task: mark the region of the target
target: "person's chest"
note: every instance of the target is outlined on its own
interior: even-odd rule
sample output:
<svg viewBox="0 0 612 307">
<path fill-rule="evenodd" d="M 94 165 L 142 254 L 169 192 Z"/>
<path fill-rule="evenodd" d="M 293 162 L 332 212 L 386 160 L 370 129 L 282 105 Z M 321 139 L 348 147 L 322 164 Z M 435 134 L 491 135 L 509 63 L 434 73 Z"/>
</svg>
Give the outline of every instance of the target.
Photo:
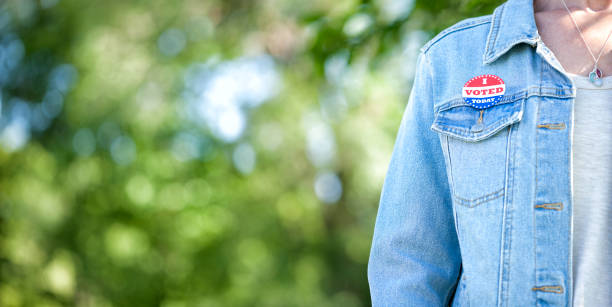
<svg viewBox="0 0 612 307">
<path fill-rule="evenodd" d="M 603 46 L 612 28 L 612 14 L 608 13 L 596 13 L 572 12 L 575 21 L 580 29 L 579 33 L 574 24 L 565 10 L 561 11 L 554 11 L 540 12 L 535 14 L 535 18 L 539 33 L 544 43 L 554 54 L 557 59 L 567 72 L 585 76 L 593 69 L 594 61 L 592 56 L 597 58 L 601 50 L 601 57 L 598 62 L 598 68 L 607 76 L 612 75 L 612 38 Z M 589 52 L 587 46 L 591 49 L 593 56 Z"/>
</svg>

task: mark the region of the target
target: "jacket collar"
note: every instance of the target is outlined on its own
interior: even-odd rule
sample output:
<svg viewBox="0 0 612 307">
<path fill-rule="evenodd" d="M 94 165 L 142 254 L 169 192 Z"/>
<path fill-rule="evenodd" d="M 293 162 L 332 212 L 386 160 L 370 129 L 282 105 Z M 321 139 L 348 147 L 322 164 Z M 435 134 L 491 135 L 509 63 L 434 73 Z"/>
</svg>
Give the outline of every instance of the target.
<svg viewBox="0 0 612 307">
<path fill-rule="evenodd" d="M 485 49 L 483 56 L 483 63 L 488 65 L 507 52 L 514 46 L 520 43 L 526 43 L 534 47 L 539 39 L 534 15 L 533 0 L 510 0 L 498 7 L 494 11 Z"/>
</svg>

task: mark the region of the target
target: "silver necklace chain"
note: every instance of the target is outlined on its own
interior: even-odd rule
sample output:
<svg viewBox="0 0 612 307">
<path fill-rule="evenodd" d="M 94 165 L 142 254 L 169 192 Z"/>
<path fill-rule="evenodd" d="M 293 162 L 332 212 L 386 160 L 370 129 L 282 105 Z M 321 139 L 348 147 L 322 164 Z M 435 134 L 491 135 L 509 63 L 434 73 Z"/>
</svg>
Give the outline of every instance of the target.
<svg viewBox="0 0 612 307">
<path fill-rule="evenodd" d="M 582 40 L 586 47 L 594 62 L 594 68 L 592 72 L 591 72 L 589 76 L 592 82 L 601 78 L 602 75 L 601 70 L 598 69 L 598 62 L 604 50 L 606 45 L 612 34 L 612 31 L 610 31 L 598 54 L 597 59 L 594 55 L 586 41 L 577 23 L 571 13 L 567 5 L 564 0 L 561 0 L 567 12 Z"/>
</svg>

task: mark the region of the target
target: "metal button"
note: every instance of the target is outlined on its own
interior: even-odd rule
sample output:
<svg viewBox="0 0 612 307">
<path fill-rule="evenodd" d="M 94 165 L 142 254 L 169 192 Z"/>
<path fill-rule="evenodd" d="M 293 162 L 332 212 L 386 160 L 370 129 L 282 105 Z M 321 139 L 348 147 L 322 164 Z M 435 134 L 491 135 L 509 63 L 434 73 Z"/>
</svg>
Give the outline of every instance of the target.
<svg viewBox="0 0 612 307">
<path fill-rule="evenodd" d="M 471 127 L 471 131 L 474 132 L 481 132 L 484 128 L 484 124 L 480 123 L 478 123 L 476 124 Z"/>
</svg>

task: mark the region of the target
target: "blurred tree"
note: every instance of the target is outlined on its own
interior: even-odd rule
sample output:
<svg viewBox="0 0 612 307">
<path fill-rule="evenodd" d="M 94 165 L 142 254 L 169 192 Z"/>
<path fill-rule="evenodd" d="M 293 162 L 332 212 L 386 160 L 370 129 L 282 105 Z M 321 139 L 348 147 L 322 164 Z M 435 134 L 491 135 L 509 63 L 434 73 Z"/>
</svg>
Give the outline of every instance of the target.
<svg viewBox="0 0 612 307">
<path fill-rule="evenodd" d="M 0 247 L 0 306 L 368 306 L 369 302 L 366 268 L 379 193 L 409 89 L 418 48 L 435 33 L 463 18 L 490 13 L 501 1 L 470 1 L 356 0 L 325 1 L 265 0 L 87 1 L 71 0 L 9 0 L 0 3 Z"/>
</svg>

